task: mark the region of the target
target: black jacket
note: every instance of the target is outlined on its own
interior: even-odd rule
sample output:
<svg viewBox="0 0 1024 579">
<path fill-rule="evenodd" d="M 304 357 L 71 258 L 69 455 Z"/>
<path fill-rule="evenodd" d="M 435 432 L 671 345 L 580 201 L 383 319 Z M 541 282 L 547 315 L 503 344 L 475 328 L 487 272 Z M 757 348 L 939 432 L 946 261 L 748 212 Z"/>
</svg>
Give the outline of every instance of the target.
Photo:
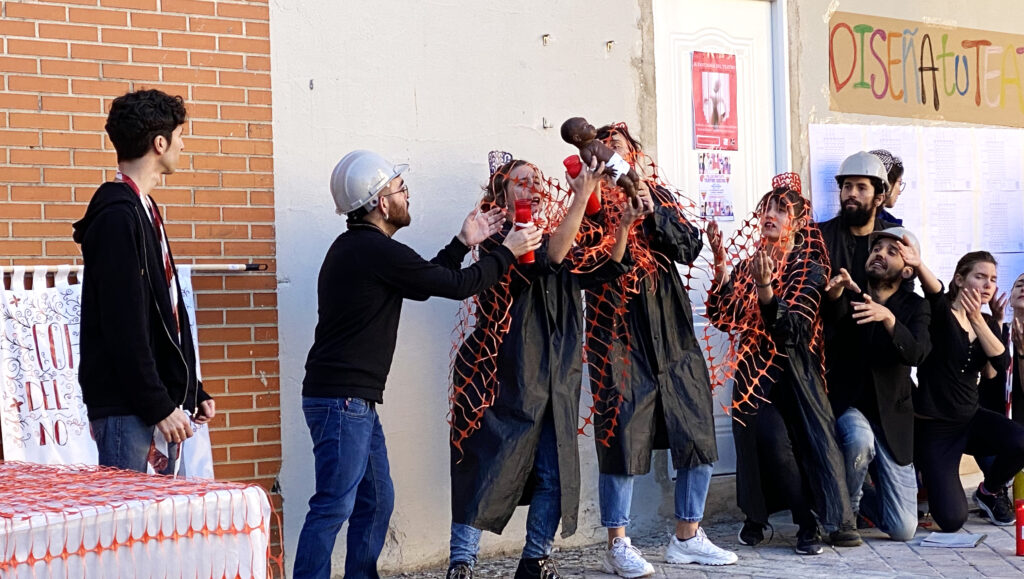
<svg viewBox="0 0 1024 579">
<path fill-rule="evenodd" d="M 325 257 L 318 279 L 318 320 L 313 344 L 308 354 L 302 392 L 303 396 L 324 397 L 356 397 L 378 403 L 383 402 L 383 393 L 395 350 L 400 316 L 404 298 L 423 301 L 432 296 L 463 299 L 490 287 L 506 273 L 515 256 L 506 247 L 500 246 L 476 263 L 462 270 L 461 264 L 469 249 L 455 238 L 430 261 L 425 260 L 409 247 L 389 237 L 373 225 L 358 222 L 336 238 Z"/>
<path fill-rule="evenodd" d="M 1007 409 L 1006 387 L 1009 379 L 1010 385 L 1010 402 L 1013 420 L 1018 423 L 1024 424 L 1024 388 L 1022 384 L 1019 357 L 1024 356 L 1024 352 L 1011 352 L 1008 368 L 997 369 L 995 377 L 989 378 L 982 377 L 979 382 L 978 390 L 979 394 L 979 406 L 992 411 L 1004 416 Z M 1002 323 L 1000 336 L 1008 351 L 1012 351 L 1013 347 L 1010 337 L 1010 323 Z"/>
<path fill-rule="evenodd" d="M 673 463 L 678 469 L 712 463 L 718 459 L 714 420 L 714 406 L 708 371 L 700 342 L 695 334 L 692 308 L 687 289 L 682 282 L 676 264 L 690 265 L 697 259 L 703 246 L 700 230 L 681 217 L 668 191 L 652 187 L 656 210 L 642 222 L 642 233 L 657 261 L 656 273 L 643 278 L 638 293 L 623 289 L 619 283 L 612 283 L 596 291 L 587 291 L 588 354 L 591 391 L 595 399 L 594 429 L 600 472 L 608 474 L 646 474 L 650 469 L 652 449 L 670 449 Z"/>
<path fill-rule="evenodd" d="M 850 407 L 858 408 L 869 418 L 877 416 L 883 440 L 896 462 L 901 465 L 911 464 L 913 455 L 914 412 L 912 398 L 914 386 L 910 376 L 911 367 L 920 365 L 931 350 L 929 326 L 932 314 L 927 300 L 901 287 L 884 304 L 896 317 L 894 332 L 891 337 L 880 322 L 858 325 L 852 318 L 851 299 L 864 299 L 845 291 L 839 300 L 825 304 L 822 315 L 836 330 L 826 375 L 830 399 L 835 416 L 839 417 Z M 874 408 L 866 408 L 865 403 L 872 400 Z"/>
<path fill-rule="evenodd" d="M 82 294 L 79 379 L 90 420 L 119 415 L 136 415 L 151 426 L 168 417 L 178 405 L 190 412 L 208 398 L 197 378 L 195 352 L 189 320 L 183 305 L 178 308 L 178 324 L 176 328 L 169 289 L 164 276 L 164 264 L 157 236 L 141 197 L 126 183 L 109 182 L 100 186 L 90 201 L 85 216 L 74 224 L 74 240 L 81 245 L 85 267 Z M 179 283 L 178 303 L 183 304 Z"/>
</svg>

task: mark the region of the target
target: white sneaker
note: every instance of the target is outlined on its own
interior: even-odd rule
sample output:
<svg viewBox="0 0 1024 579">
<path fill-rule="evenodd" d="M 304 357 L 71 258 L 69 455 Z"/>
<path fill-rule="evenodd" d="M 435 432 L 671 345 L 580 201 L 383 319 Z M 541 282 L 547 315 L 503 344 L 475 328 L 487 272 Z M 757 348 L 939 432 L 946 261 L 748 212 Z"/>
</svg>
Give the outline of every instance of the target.
<svg viewBox="0 0 1024 579">
<path fill-rule="evenodd" d="M 617 537 L 613 539 L 612 548 L 606 551 L 603 560 L 603 568 L 606 573 L 613 574 L 626 578 L 638 578 L 655 574 L 655 569 L 643 556 L 641 551 L 631 545 L 631 540 L 627 537 Z"/>
<path fill-rule="evenodd" d="M 719 548 L 710 541 L 702 528 L 698 528 L 696 535 L 689 540 L 680 541 L 673 532 L 671 536 L 670 543 L 666 551 L 666 562 L 674 564 L 683 564 L 696 563 L 704 565 L 727 565 L 736 563 L 738 558 L 735 553 Z"/>
</svg>

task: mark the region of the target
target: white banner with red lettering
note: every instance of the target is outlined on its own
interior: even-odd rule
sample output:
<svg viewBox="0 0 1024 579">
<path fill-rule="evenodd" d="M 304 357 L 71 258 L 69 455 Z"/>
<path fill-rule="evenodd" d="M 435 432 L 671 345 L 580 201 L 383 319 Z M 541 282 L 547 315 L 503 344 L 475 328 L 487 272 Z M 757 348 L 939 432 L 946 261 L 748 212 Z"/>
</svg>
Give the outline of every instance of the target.
<svg viewBox="0 0 1024 579">
<path fill-rule="evenodd" d="M 10 290 L 0 283 L 0 364 L 2 368 L 2 383 L 0 387 L 0 425 L 5 459 L 48 464 L 97 464 L 98 457 L 77 377 L 79 358 L 79 331 L 81 308 L 81 283 L 69 284 L 70 266 L 60 266 L 54 277 L 54 287 L 47 287 L 46 270 L 41 267 L 33 270 L 31 290 L 25 287 L 27 267 L 17 267 L 11 275 Z M 195 435 L 182 446 L 182 457 L 187 477 L 213 478 L 212 458 L 208 427 L 193 424 Z M 190 266 L 180 266 L 178 270 L 186 310 L 190 318 L 198 358 L 194 304 Z M 81 269 L 77 268 L 77 278 L 81 279 Z"/>
<path fill-rule="evenodd" d="M 0 388 L 0 424 L 5 459 L 50 464 L 97 464 L 97 454 L 77 377 L 79 358 L 79 331 L 81 308 L 81 285 L 68 283 L 71 266 L 63 266 L 54 277 L 54 287 L 47 287 L 46 270 L 38 267 L 32 275 L 32 289 L 25 289 L 26 268 L 18 267 L 12 272 L 10 289 L 3 288 L 0 294 L 0 364 L 2 368 L 2 384 Z"/>
</svg>

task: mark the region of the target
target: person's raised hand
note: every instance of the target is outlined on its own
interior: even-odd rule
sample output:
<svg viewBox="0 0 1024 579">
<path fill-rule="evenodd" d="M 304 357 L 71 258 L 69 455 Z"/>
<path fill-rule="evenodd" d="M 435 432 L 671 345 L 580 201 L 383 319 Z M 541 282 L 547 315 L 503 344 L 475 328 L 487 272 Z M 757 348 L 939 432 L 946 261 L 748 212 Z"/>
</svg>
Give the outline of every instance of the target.
<svg viewBox="0 0 1024 579">
<path fill-rule="evenodd" d="M 869 294 L 862 294 L 864 302 L 852 301 L 851 304 L 854 310 L 852 317 L 858 325 L 861 325 L 876 322 L 891 323 L 895 323 L 895 317 L 891 310 L 873 300 Z"/>
<path fill-rule="evenodd" d="M 852 292 L 860 294 L 862 292 L 857 283 L 852 278 L 848 271 L 844 268 L 840 268 L 839 274 L 832 277 L 825 286 L 825 291 L 828 295 L 830 299 L 838 299 L 845 289 Z"/>
<path fill-rule="evenodd" d="M 898 242 L 899 251 L 903 260 L 906 265 L 916 269 L 921 266 L 921 258 L 919 253 L 915 246 L 912 243 L 909 237 L 905 235 L 902 240 Z"/>
<path fill-rule="evenodd" d="M 976 289 L 972 288 L 962 288 L 959 293 L 959 300 L 969 320 L 977 321 L 982 319 L 981 311 L 982 303 L 980 292 Z"/>
<path fill-rule="evenodd" d="M 517 258 L 540 247 L 543 237 L 542 231 L 534 225 L 531 225 L 522 229 L 515 229 L 509 232 L 502 245 L 508 248 L 513 254 Z"/>
<path fill-rule="evenodd" d="M 751 271 L 755 284 L 759 286 L 765 286 L 770 284 L 772 276 L 775 270 L 775 261 L 765 250 L 759 250 L 751 257 Z"/>
<path fill-rule="evenodd" d="M 467 216 L 457 237 L 466 247 L 472 247 L 482 242 L 500 230 L 505 217 L 502 208 L 495 207 L 485 212 L 479 208 L 474 208 Z"/>
<path fill-rule="evenodd" d="M 1006 292 L 1000 293 L 997 290 L 993 295 L 988 304 L 990 308 L 993 321 L 997 324 L 1001 324 L 1004 318 L 1005 309 L 1009 300 L 1009 296 Z"/>
<path fill-rule="evenodd" d="M 577 199 L 580 199 L 585 204 L 590 194 L 597 193 L 602 173 L 605 167 L 604 162 L 598 163 L 597 156 L 593 156 L 589 166 L 584 165 L 576 177 L 570 177 L 566 172 L 566 178 Z"/>
<path fill-rule="evenodd" d="M 726 260 L 726 253 L 724 247 L 722 234 L 719 226 L 716 221 L 712 220 L 708 222 L 706 229 L 706 235 L 716 263 L 724 263 Z"/>
</svg>

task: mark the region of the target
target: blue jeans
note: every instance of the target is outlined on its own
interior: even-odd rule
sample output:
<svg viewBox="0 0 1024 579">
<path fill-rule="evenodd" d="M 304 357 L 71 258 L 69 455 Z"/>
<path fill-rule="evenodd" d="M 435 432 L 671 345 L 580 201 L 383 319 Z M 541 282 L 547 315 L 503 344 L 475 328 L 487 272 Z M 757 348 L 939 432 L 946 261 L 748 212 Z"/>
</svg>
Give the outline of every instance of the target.
<svg viewBox="0 0 1024 579">
<path fill-rule="evenodd" d="M 545 416 L 534 460 L 534 475 L 536 482 L 529 508 L 526 524 L 526 539 L 521 558 L 534 559 L 548 557 L 551 552 L 561 513 L 561 491 L 559 475 L 557 442 L 552 415 L 549 411 Z M 461 562 L 474 566 L 477 560 L 481 531 L 469 525 L 451 523 L 450 558 L 451 563 Z"/>
<path fill-rule="evenodd" d="M 918 526 L 917 509 L 917 481 L 913 464 L 900 466 L 896 463 L 888 450 L 875 433 L 874 427 L 858 409 L 850 408 L 837 418 L 838 441 L 844 453 L 848 488 L 851 494 L 851 507 L 854 512 L 860 512 L 893 540 L 906 541 L 913 537 Z M 877 477 L 873 488 L 865 492 L 864 486 L 869 466 L 874 460 Z"/>
<path fill-rule="evenodd" d="M 675 516 L 677 520 L 685 522 L 698 522 L 702 520 L 713 468 L 712 463 L 677 469 L 674 498 L 675 502 Z M 631 506 L 634 476 L 601 473 L 599 477 L 599 501 L 602 527 L 611 528 L 628 527 Z"/>
<path fill-rule="evenodd" d="M 146 473 L 149 453 L 153 440 L 155 426 L 147 425 L 140 417 L 133 415 L 107 417 L 89 421 L 98 449 L 99 465 Z M 168 466 L 158 473 L 162 474 L 174 474 L 174 461 L 178 458 L 178 444 L 169 442 L 168 451 L 169 457 Z M 178 470 L 179 476 L 184 476 L 183 465 Z"/>
<path fill-rule="evenodd" d="M 383 431 L 373 404 L 358 398 L 333 398 L 303 397 L 303 411 L 314 445 L 315 473 L 315 492 L 309 501 L 309 510 L 300 534 L 295 556 L 294 579 L 317 578 L 328 579 L 331 575 L 331 556 L 337 536 L 344 522 L 349 521 L 344 576 L 348 579 L 378 578 L 377 561 L 384 544 L 394 504 L 394 495 Z"/>
</svg>

